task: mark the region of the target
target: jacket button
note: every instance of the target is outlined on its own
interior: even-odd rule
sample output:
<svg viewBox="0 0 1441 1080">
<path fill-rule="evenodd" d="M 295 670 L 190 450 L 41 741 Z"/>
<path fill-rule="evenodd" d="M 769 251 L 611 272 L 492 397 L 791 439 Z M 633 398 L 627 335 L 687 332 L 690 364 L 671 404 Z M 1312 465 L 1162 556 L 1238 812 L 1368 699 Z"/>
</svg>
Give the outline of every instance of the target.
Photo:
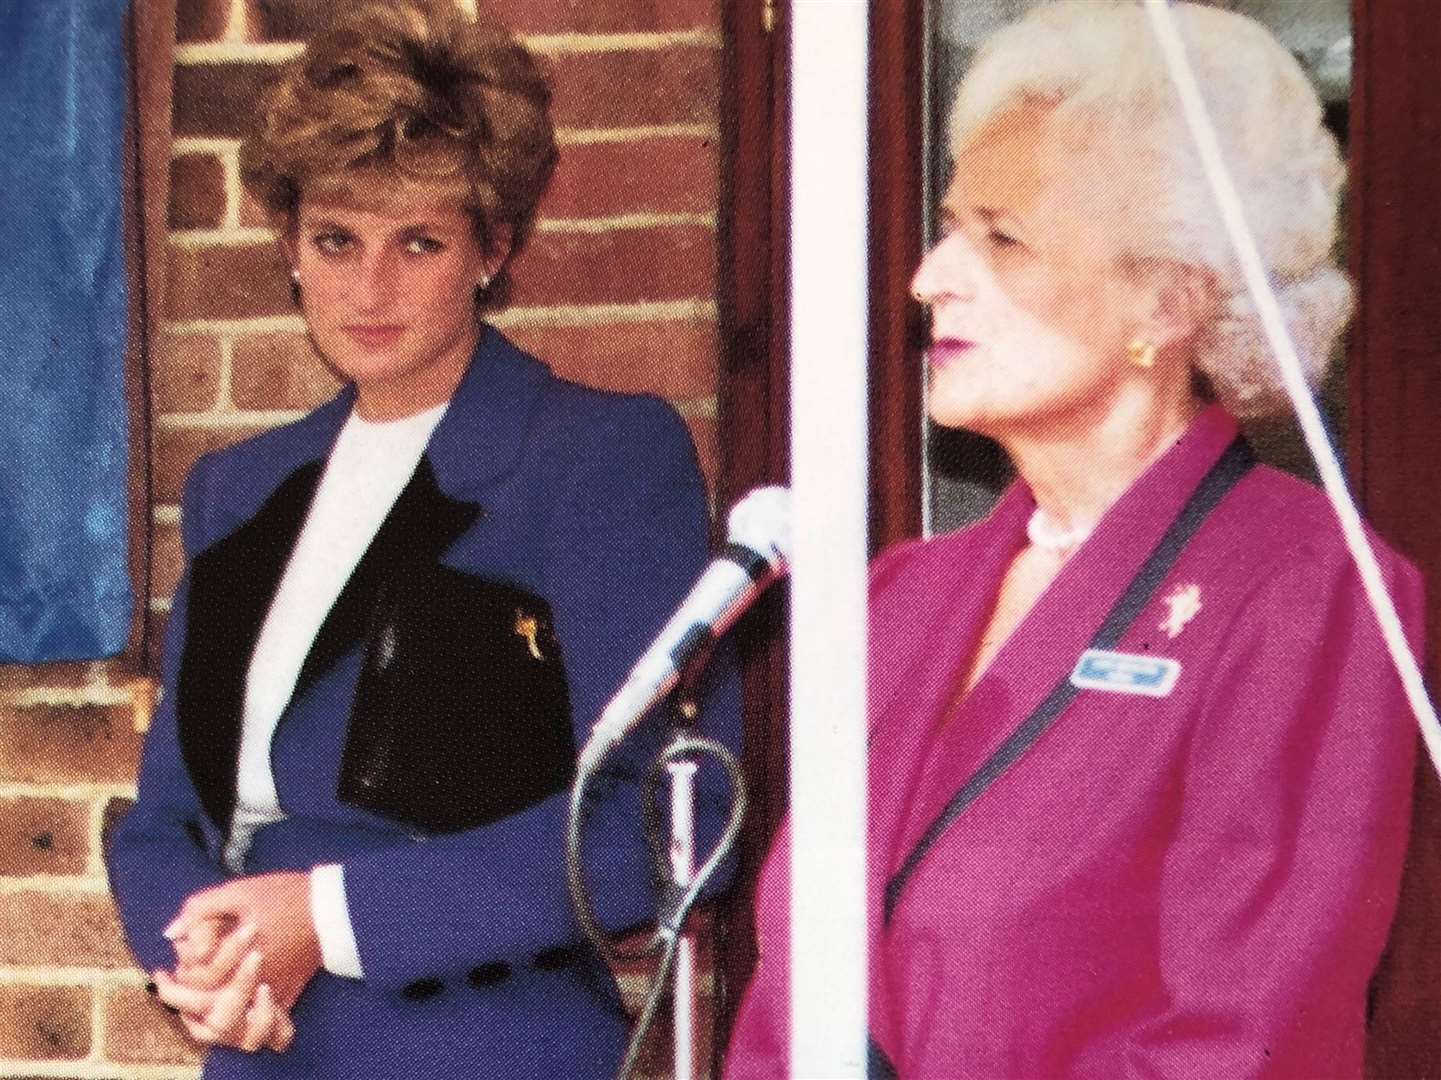
<svg viewBox="0 0 1441 1080">
<path fill-rule="evenodd" d="M 444 984 L 440 979 L 431 977 L 415 980 L 401 989 L 400 995 L 407 1000 L 417 1002 L 426 1000 L 436 996 L 443 990 Z"/>
<path fill-rule="evenodd" d="M 472 988 L 481 989 L 492 986 L 505 980 L 511 973 L 510 965 L 504 962 L 497 961 L 484 964 L 471 969 L 466 980 Z"/>
<path fill-rule="evenodd" d="M 579 957 L 575 949 L 568 946 L 561 946 L 545 950 L 537 954 L 533 960 L 533 966 L 537 969 L 543 971 L 559 971 L 578 965 Z"/>
</svg>

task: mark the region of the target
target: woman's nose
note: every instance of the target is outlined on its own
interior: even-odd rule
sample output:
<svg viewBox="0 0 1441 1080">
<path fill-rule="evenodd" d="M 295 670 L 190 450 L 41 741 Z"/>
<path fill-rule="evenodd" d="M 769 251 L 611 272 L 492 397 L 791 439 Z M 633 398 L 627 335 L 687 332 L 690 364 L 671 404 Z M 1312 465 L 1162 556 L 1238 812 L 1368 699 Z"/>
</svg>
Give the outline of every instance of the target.
<svg viewBox="0 0 1441 1080">
<path fill-rule="evenodd" d="M 373 310 L 384 306 L 392 297 L 394 290 L 394 269 L 385 251 L 366 252 L 357 265 L 356 279 L 353 283 L 355 300 L 364 310 Z"/>
<path fill-rule="evenodd" d="M 946 297 L 965 299 L 970 297 L 974 289 L 976 255 L 961 232 L 957 230 L 944 237 L 925 254 L 912 279 L 911 291 L 916 300 L 929 306 Z"/>
</svg>

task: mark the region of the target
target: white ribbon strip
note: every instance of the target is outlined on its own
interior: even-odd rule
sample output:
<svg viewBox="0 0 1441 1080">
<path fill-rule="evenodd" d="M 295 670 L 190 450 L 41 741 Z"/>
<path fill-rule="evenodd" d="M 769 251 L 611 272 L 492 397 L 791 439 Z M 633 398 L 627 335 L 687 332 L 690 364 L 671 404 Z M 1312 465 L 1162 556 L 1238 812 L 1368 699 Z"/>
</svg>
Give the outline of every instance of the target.
<svg viewBox="0 0 1441 1080">
<path fill-rule="evenodd" d="M 1422 672 L 1405 636 L 1394 604 L 1386 589 L 1378 562 L 1363 530 L 1361 519 L 1305 378 L 1302 365 L 1288 331 L 1223 156 L 1181 34 L 1167 0 L 1144 0 L 1163 54 L 1249 292 L 1261 318 L 1264 331 L 1276 357 L 1304 439 L 1340 525 L 1346 543 L 1420 729 L 1433 766 L 1441 774 L 1441 725 L 1425 688 Z"/>
</svg>

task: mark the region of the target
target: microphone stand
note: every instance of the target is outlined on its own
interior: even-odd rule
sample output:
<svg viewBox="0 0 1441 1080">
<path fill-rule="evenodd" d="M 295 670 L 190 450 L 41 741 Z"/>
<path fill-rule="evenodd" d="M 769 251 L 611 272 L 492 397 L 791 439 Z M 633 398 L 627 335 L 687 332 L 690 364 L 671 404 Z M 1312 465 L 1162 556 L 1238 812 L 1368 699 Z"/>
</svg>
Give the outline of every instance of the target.
<svg viewBox="0 0 1441 1080">
<path fill-rule="evenodd" d="M 699 683 L 713 656 L 714 639 L 687 660 L 666 703 L 669 739 L 659 758 L 665 762 L 670 784 L 670 835 L 668 848 L 672 887 L 665 892 L 665 907 L 676 907 L 695 880 L 695 778 L 700 764 L 693 749 L 698 733 L 695 725 L 699 714 Z M 690 909 L 660 911 L 659 933 L 678 935 L 673 976 L 673 1080 L 696 1080 L 697 1023 L 699 1018 L 695 934 L 685 928 Z"/>
<path fill-rule="evenodd" d="M 680 898 L 695 879 L 695 780 L 698 764 L 691 756 L 667 760 L 666 770 L 670 781 L 670 839 L 668 848 L 672 879 L 669 896 Z M 698 1011 L 695 934 L 682 924 L 671 931 L 678 935 L 673 988 L 673 1075 L 676 1080 L 694 1080 Z M 681 691 L 671 695 L 666 707 L 672 736 L 666 752 L 679 751 L 693 736 L 698 707 L 686 679 Z M 662 918 L 672 917 L 670 912 L 662 912 Z"/>
<path fill-rule="evenodd" d="M 634 1078 L 642 1045 L 662 1005 L 663 993 L 674 975 L 673 997 L 674 1033 L 674 1075 L 677 1080 L 695 1080 L 697 1014 L 696 944 L 684 923 L 705 882 L 710 879 L 738 837 L 747 802 L 744 778 L 737 758 L 726 746 L 696 731 L 698 682 L 712 651 L 707 646 L 689 661 L 664 705 L 670 736 L 648 770 L 642 807 L 658 880 L 663 881 L 656 930 L 649 944 L 639 951 L 622 951 L 611 942 L 597 920 L 584 886 L 581 848 L 584 794 L 608 751 L 592 756 L 582 752 L 579 772 L 572 787 L 566 843 L 566 871 L 573 907 L 580 929 L 609 964 L 660 954 L 651 988 L 632 1034 L 620 1074 L 622 1080 Z M 701 758 L 711 756 L 724 770 L 731 784 L 732 804 L 728 821 L 713 849 L 697 870 L 695 846 L 696 776 Z M 668 844 L 658 819 L 664 775 L 668 774 L 670 819 Z"/>
</svg>

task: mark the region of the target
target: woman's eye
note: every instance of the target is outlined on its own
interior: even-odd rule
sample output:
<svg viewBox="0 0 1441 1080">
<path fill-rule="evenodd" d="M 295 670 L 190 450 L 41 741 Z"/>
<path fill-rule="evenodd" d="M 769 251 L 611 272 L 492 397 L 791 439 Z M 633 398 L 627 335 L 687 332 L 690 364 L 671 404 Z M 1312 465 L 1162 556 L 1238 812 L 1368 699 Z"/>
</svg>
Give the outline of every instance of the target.
<svg viewBox="0 0 1441 1080">
<path fill-rule="evenodd" d="M 413 254 L 432 254 L 443 250 L 444 246 L 441 242 L 430 237 L 418 236 L 407 240 L 406 250 Z"/>
<path fill-rule="evenodd" d="M 987 231 L 986 238 L 989 244 L 995 248 L 1013 248 L 1021 246 L 1021 241 L 1015 237 L 999 229 L 992 228 Z"/>
<path fill-rule="evenodd" d="M 343 233 L 333 232 L 324 232 L 316 235 L 313 239 L 314 246 L 324 254 L 338 254 L 347 249 L 351 239 Z"/>
</svg>

